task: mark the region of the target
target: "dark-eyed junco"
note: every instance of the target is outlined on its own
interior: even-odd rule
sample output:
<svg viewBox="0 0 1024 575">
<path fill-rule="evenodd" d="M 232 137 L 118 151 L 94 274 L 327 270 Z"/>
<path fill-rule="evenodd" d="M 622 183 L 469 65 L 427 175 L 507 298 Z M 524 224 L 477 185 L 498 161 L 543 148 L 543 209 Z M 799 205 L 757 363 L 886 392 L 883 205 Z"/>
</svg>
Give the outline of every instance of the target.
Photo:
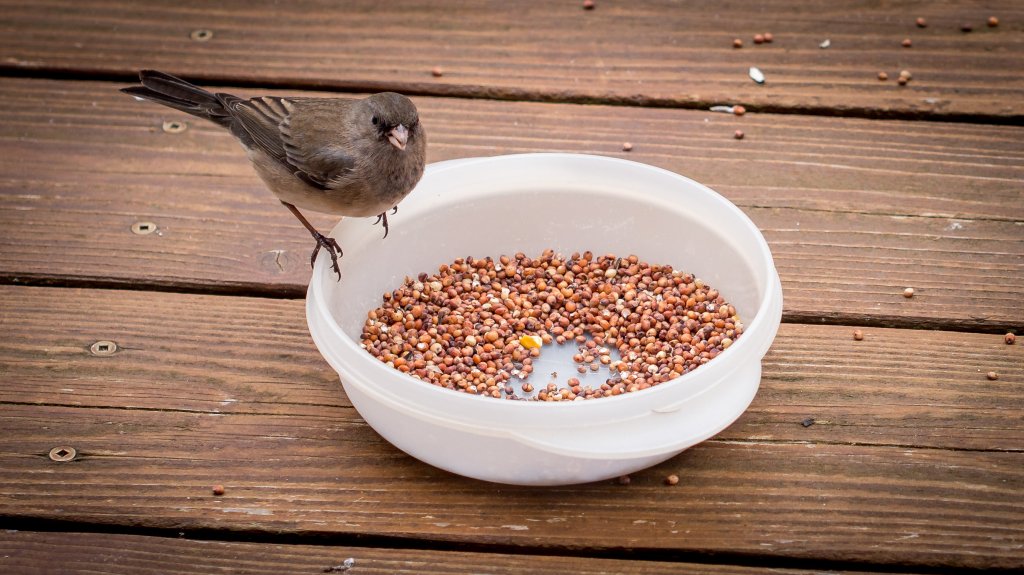
<svg viewBox="0 0 1024 575">
<path fill-rule="evenodd" d="M 383 222 L 386 238 L 388 229 L 387 210 L 395 208 L 420 179 L 424 170 L 426 139 L 415 105 L 406 97 L 392 92 L 378 93 L 362 99 L 281 97 L 265 96 L 247 100 L 225 93 L 212 93 L 171 75 L 144 69 L 140 73 L 141 85 L 122 89 L 127 94 L 159 103 L 211 121 L 226 128 L 241 142 L 258 174 L 268 187 L 311 233 L 317 242 L 311 258 L 311 265 L 322 247 L 331 255 L 333 271 L 340 275 L 337 258 L 343 253 L 336 240 L 319 233 L 297 209 L 301 208 L 353 217 L 379 216 L 375 223 Z"/>
</svg>

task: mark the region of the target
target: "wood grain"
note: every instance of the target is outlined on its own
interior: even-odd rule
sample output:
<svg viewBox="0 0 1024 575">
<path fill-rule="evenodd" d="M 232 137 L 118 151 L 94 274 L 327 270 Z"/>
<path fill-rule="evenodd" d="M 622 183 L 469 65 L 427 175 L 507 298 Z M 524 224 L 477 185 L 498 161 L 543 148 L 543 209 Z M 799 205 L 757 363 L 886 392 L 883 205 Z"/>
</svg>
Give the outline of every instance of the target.
<svg viewBox="0 0 1024 575">
<path fill-rule="evenodd" d="M 710 185 L 744 209 L 767 236 L 783 281 L 787 319 L 997 331 L 1024 326 L 1024 233 L 1024 132 L 1022 128 L 750 114 L 743 117 L 683 110 L 417 98 L 430 137 L 429 160 L 537 151 L 563 151 L 620 156 L 669 169 Z M 0 128 L 0 276 L 5 282 L 80 283 L 302 296 L 308 279 L 309 237 L 261 185 L 231 136 L 215 127 L 163 108 L 127 99 L 108 83 L 7 79 L 0 81 L 0 94 L 9 104 L 9 117 Z M 188 130 L 179 134 L 163 133 L 160 125 L 167 119 L 188 121 Z M 158 232 L 140 237 L 129 230 L 135 221 L 153 221 Z M 901 297 L 907 285 L 918 290 L 912 301 Z M 331 217 L 314 218 L 320 228 L 330 228 Z M 734 141 L 733 130 L 744 129 L 747 139 Z M 635 144 L 632 153 L 621 152 L 624 140 Z"/>
<path fill-rule="evenodd" d="M 8 335 L 0 344 L 0 497 L 6 517 L 181 530 L 257 531 L 271 534 L 371 536 L 531 548 L 574 548 L 615 554 L 631 548 L 635 558 L 700 553 L 887 565 L 1009 568 L 1024 565 L 1024 507 L 1017 496 L 1024 487 L 1024 406 L 1018 388 L 1024 381 L 1024 352 L 992 335 L 932 332 L 896 330 L 868 329 L 864 341 L 854 342 L 844 327 L 785 325 L 766 359 L 761 391 L 748 412 L 721 435 L 635 477 L 628 487 L 612 482 L 546 489 L 497 486 L 454 476 L 415 461 L 383 441 L 354 413 L 333 373 L 318 356 L 305 331 L 301 302 L 218 296 L 6 286 L 0 289 L 0 326 Z M 97 339 L 114 339 L 122 350 L 110 357 L 94 357 L 85 350 Z M 53 463 L 46 454 L 58 444 L 77 448 L 79 455 L 69 463 Z M 682 479 L 674 488 L 661 483 L 672 472 Z M 214 483 L 228 488 L 223 498 L 210 495 Z M 989 369 L 1001 374 L 995 382 L 984 378 Z"/>
<path fill-rule="evenodd" d="M 1011 0 L 967 4 L 953 0 L 892 4 L 867 0 L 772 0 L 756 3 L 726 0 L 709 5 L 665 0 L 644 3 L 604 1 L 593 11 L 582 11 L 579 2 L 490 2 L 483 0 L 441 3 L 353 1 L 341 5 L 315 0 L 296 2 L 227 2 L 213 8 L 199 0 L 158 2 L 46 0 L 30 3 L 1 1 L 0 66 L 28 73 L 132 74 L 141 67 L 156 67 L 215 81 L 371 90 L 391 89 L 422 94 L 700 107 L 716 103 L 743 103 L 752 109 L 877 116 L 903 116 L 1021 122 L 1024 91 L 1024 6 Z M 760 87 L 746 76 L 749 66 L 760 66 L 769 80 Z M 901 69 L 911 69 L 915 79 L 900 88 L 894 80 Z M 753 45 L 753 34 L 773 32 L 773 44 Z M 212 30 L 212 39 L 201 42 L 190 39 L 191 31 Z M 1002 20 L 997 28 L 987 28 L 984 21 L 995 14 Z M 919 16 L 928 18 L 928 28 L 918 29 L 913 22 Z M 970 34 L 959 31 L 962 22 L 974 24 Z M 890 81 L 878 82 L 877 72 L 888 71 Z M 743 49 L 732 48 L 734 37 L 746 41 Z M 436 65 L 444 69 L 442 78 L 430 75 Z M 901 48 L 904 37 L 913 40 L 913 48 Z M 818 48 L 828 38 L 831 48 Z"/>
<path fill-rule="evenodd" d="M 175 411 L 183 413 L 335 418 L 350 421 L 356 418 L 335 374 L 317 352 L 307 331 L 302 301 L 197 296 L 106 290 L 35 288 L 0 286 L 0 325 L 7 337 L 0 344 L 1 401 L 9 404 Z M 853 341 L 849 327 L 784 324 L 764 362 L 764 385 L 747 413 L 719 437 L 738 440 L 808 441 L 927 448 L 1021 451 L 1024 440 L 1024 422 L 1014 415 L 1024 404 L 1016 391 L 1024 361 L 1021 345 L 1007 346 L 999 335 L 864 328 L 864 341 Z M 97 357 L 89 353 L 90 344 L 99 341 L 114 341 L 120 350 L 112 357 Z M 808 429 L 797 424 L 810 416 L 818 422 Z M 1002 375 L 994 383 L 984 377 L 991 370 Z"/>
<path fill-rule="evenodd" d="M 669 575 L 699 574 L 724 575 L 752 575 L 764 573 L 764 568 L 725 565 L 582 558 L 516 554 L 448 552 L 382 548 L 244 543 L 106 534 L 0 531 L 0 570 L 21 575 L 65 575 L 79 573 L 118 575 L 218 575 L 222 574 L 315 575 L 337 566 L 335 573 L 362 575 L 478 574 L 511 575 L 526 573 L 541 575 L 561 575 L 567 573 L 586 575 L 615 575 L 632 574 Z M 811 575 L 820 571 L 775 568 L 770 572 L 780 575 Z M 854 575 L 862 572 L 828 570 L 837 575 Z M 340 569 L 346 559 L 353 559 L 352 567 L 346 571 Z"/>
</svg>

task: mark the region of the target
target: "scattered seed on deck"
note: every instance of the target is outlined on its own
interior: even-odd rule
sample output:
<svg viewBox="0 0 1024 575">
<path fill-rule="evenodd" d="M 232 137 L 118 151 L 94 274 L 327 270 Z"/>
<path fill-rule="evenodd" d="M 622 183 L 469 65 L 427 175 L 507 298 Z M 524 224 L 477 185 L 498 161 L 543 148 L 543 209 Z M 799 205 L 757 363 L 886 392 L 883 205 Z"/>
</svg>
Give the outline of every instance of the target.
<svg viewBox="0 0 1024 575">
<path fill-rule="evenodd" d="M 734 49 L 738 49 L 743 47 L 743 42 L 741 39 L 737 38 L 735 39 L 734 39 L 732 44 Z"/>
<path fill-rule="evenodd" d="M 672 474 L 667 476 L 664 480 L 665 484 L 670 486 L 675 485 L 679 483 L 679 478 L 676 474 Z"/>
<path fill-rule="evenodd" d="M 913 47 L 912 46 L 912 40 L 908 38 L 904 38 L 901 43 L 902 47 L 907 48 Z"/>
<path fill-rule="evenodd" d="M 971 23 L 965 22 L 960 25 L 960 31 L 966 33 L 970 33 L 973 29 L 973 27 Z"/>
<path fill-rule="evenodd" d="M 218 484 L 212 487 L 212 491 L 213 495 L 218 496 L 224 495 L 225 491 L 225 489 L 223 485 Z"/>
<path fill-rule="evenodd" d="M 341 565 L 331 566 L 322 569 L 322 573 L 343 573 L 349 571 L 355 564 L 355 558 L 346 558 Z"/>
<path fill-rule="evenodd" d="M 864 339 L 864 335 L 862 331 L 858 329 L 853 331 L 853 339 L 857 341 L 860 341 Z"/>
<path fill-rule="evenodd" d="M 1010 332 L 1009 332 L 1005 334 L 1004 338 L 1004 342 L 1008 345 L 1012 345 L 1015 343 L 1016 337 L 1014 333 Z"/>
<path fill-rule="evenodd" d="M 815 424 L 816 420 L 813 418 L 807 418 L 801 421 L 801 425 L 806 428 L 811 426 Z"/>
<path fill-rule="evenodd" d="M 831 44 L 830 39 L 826 39 L 820 43 L 819 46 L 820 49 L 825 49 L 829 48 Z"/>
<path fill-rule="evenodd" d="M 888 79 L 888 75 L 886 72 L 882 71 L 883 72 L 879 72 L 877 76 L 879 81 L 885 81 Z"/>
<path fill-rule="evenodd" d="M 432 76 L 435 77 L 442 77 L 444 73 L 443 69 L 439 66 L 435 66 L 431 71 Z"/>
<path fill-rule="evenodd" d="M 734 138 L 738 140 L 742 140 L 745 136 L 744 132 L 740 130 L 736 130 L 734 133 Z"/>
<path fill-rule="evenodd" d="M 987 379 L 993 381 L 998 379 L 998 375 L 995 371 L 991 371 L 986 374 Z"/>
<path fill-rule="evenodd" d="M 908 84 L 908 79 L 902 76 L 897 79 L 897 81 L 900 86 L 904 86 Z"/>
<path fill-rule="evenodd" d="M 755 34 L 753 38 L 753 42 L 756 44 L 760 44 L 764 43 L 764 36 L 761 34 Z"/>
<path fill-rule="evenodd" d="M 766 32 L 763 34 L 764 42 L 767 43 L 772 43 L 773 41 L 773 36 L 770 32 Z"/>
<path fill-rule="evenodd" d="M 909 287 L 904 290 L 903 295 L 906 298 L 911 298 L 915 295 L 915 291 L 913 288 Z"/>
<path fill-rule="evenodd" d="M 582 8 L 585 10 L 592 10 L 595 8 L 595 4 L 593 0 L 584 0 L 582 4 Z"/>
<path fill-rule="evenodd" d="M 924 28 L 927 27 L 927 23 L 925 18 L 919 16 L 916 20 L 916 26 L 920 28 Z"/>
<path fill-rule="evenodd" d="M 621 485 L 629 485 L 631 482 L 631 477 L 628 475 L 622 475 L 624 476 L 620 476 L 617 480 L 617 483 Z"/>
<path fill-rule="evenodd" d="M 992 16 L 988 18 L 987 23 L 988 27 L 997 27 L 999 24 L 999 20 L 996 16 Z"/>
<path fill-rule="evenodd" d="M 622 150 L 627 152 L 632 150 L 633 149 L 633 145 L 629 142 L 624 142 L 622 145 Z"/>
<path fill-rule="evenodd" d="M 750 67 L 749 71 L 749 75 L 752 80 L 759 84 L 764 84 L 766 79 L 764 75 L 758 68 L 754 67 Z"/>
<path fill-rule="evenodd" d="M 734 115 L 740 116 L 744 115 L 746 112 L 745 108 L 743 106 L 737 105 L 738 106 L 734 106 L 732 111 Z"/>
</svg>

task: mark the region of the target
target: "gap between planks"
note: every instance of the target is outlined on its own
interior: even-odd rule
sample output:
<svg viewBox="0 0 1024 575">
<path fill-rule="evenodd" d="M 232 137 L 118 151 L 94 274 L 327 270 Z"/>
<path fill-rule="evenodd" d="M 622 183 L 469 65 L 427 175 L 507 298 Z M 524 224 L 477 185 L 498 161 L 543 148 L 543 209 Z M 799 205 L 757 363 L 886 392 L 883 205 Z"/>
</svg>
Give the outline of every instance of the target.
<svg viewBox="0 0 1024 575">
<path fill-rule="evenodd" d="M 600 96 L 568 90 L 549 92 L 507 87 L 486 87 L 467 85 L 440 85 L 422 82 L 378 82 L 308 81 L 268 78 L 255 81 L 225 75 L 196 73 L 187 75 L 191 82 L 228 88 L 315 91 L 345 95 L 390 91 L 399 92 L 409 96 L 480 100 L 680 109 L 707 111 L 711 106 L 722 105 L 721 100 L 685 100 L 637 95 L 617 96 L 607 94 Z M 920 121 L 1015 126 L 1024 126 L 1024 115 L 1009 115 L 974 113 L 941 113 L 922 110 L 900 109 L 885 109 L 857 106 L 835 107 L 806 104 L 776 105 L 764 103 L 744 105 L 748 112 L 788 115 L 887 120 Z M 119 83 L 133 84 L 138 82 L 137 74 L 125 74 L 96 70 L 58 68 L 24 68 L 0 62 L 0 77 Z"/>
<path fill-rule="evenodd" d="M 222 282 L 164 282 L 151 280 L 96 278 L 76 276 L 61 278 L 50 275 L 5 273 L 0 270 L 0 285 L 78 289 L 96 289 L 133 291 L 260 298 L 279 300 L 304 300 L 306 296 L 306 287 L 300 285 Z M 994 334 L 1018 331 L 1022 328 L 1008 321 L 983 318 L 968 319 L 901 316 L 894 315 L 889 317 L 857 313 L 829 312 L 814 314 L 803 312 L 783 312 L 782 323 L 838 326 L 867 327 Z"/>
<path fill-rule="evenodd" d="M 21 537 L 51 543 L 50 535 L 60 536 L 64 549 L 68 540 L 84 539 L 93 541 L 101 536 L 115 540 L 125 549 L 139 550 L 140 546 L 180 548 L 200 543 L 245 547 L 246 556 L 260 553 L 267 546 L 275 546 L 274 555 L 290 555 L 289 564 L 329 554 L 338 560 L 320 560 L 325 566 L 342 562 L 345 557 L 352 557 L 359 573 L 376 573 L 362 557 L 390 560 L 396 554 L 401 556 L 429 554 L 438 562 L 472 560 L 491 573 L 521 573 L 512 562 L 531 573 L 539 573 L 538 567 L 552 569 L 551 573 L 580 573 L 600 575 L 636 573 L 685 575 L 690 574 L 729 575 L 755 575 L 769 570 L 776 575 L 815 575 L 826 571 L 831 575 L 860 575 L 877 574 L 924 575 L 949 573 L 948 567 L 941 565 L 905 565 L 864 561 L 842 561 L 753 555 L 742 553 L 692 553 L 636 548 L 601 549 L 568 547 L 524 547 L 495 544 L 478 544 L 382 536 L 341 535 L 334 533 L 275 534 L 264 531 L 217 530 L 213 529 L 182 530 L 145 527 L 124 528 L 115 524 L 91 523 L 17 518 L 0 515 L 0 527 L 9 531 L 0 534 L 0 551 L 5 551 Z M 967 569 L 958 571 L 964 573 L 1014 573 L 1013 568 Z M 394 564 L 385 573 L 421 573 L 425 571 L 397 570 Z M 129 567 L 131 562 L 117 561 Z M 444 569 L 444 573 L 461 573 Z M 204 554 L 211 550 L 203 547 Z"/>
</svg>

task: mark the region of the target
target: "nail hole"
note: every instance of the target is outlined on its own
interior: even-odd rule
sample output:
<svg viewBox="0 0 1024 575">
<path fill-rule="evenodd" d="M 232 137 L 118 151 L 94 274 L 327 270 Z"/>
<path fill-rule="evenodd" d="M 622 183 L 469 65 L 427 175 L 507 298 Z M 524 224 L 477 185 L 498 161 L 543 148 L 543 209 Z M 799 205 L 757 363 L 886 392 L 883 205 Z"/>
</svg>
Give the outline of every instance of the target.
<svg viewBox="0 0 1024 575">
<path fill-rule="evenodd" d="M 50 450 L 49 454 L 50 460 L 61 462 L 72 461 L 76 456 L 77 452 L 73 447 L 59 446 Z"/>
<path fill-rule="evenodd" d="M 203 42 L 212 39 L 214 33 L 210 30 L 204 29 L 198 29 L 191 32 L 190 36 L 191 40 Z"/>
<path fill-rule="evenodd" d="M 140 222 L 136 222 L 132 224 L 131 229 L 132 232 L 138 235 L 147 235 L 153 233 L 157 228 L 156 224 L 152 222 L 142 221 Z"/>
<path fill-rule="evenodd" d="M 90 353 L 97 356 L 110 356 L 117 352 L 118 348 L 115 342 L 107 340 L 102 340 L 94 343 L 90 346 Z"/>
<path fill-rule="evenodd" d="M 180 133 L 185 131 L 188 126 L 186 122 L 173 120 L 171 121 L 164 121 L 162 125 L 163 131 L 167 133 Z"/>
</svg>

